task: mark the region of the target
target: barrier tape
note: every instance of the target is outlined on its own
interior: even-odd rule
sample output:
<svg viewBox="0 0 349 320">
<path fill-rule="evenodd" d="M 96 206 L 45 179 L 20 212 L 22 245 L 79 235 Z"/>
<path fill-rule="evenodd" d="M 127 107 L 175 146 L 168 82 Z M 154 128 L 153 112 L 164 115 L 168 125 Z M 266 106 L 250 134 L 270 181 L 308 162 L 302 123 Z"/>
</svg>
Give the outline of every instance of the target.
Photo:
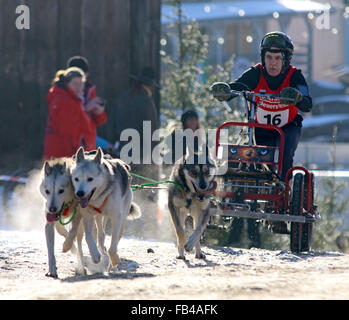
<svg viewBox="0 0 349 320">
<path fill-rule="evenodd" d="M 28 182 L 28 178 L 22 177 L 10 176 L 4 175 L 0 175 L 0 181 L 8 181 L 20 183 L 24 183 L 24 184 Z"/>
</svg>

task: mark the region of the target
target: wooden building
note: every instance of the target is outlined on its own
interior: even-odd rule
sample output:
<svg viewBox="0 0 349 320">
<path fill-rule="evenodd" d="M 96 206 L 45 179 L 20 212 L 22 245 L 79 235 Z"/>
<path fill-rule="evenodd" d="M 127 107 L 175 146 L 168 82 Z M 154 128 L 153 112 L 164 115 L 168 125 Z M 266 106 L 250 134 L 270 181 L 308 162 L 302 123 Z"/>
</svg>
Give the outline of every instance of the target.
<svg viewBox="0 0 349 320">
<path fill-rule="evenodd" d="M 56 71 L 65 67 L 67 59 L 74 55 L 82 55 L 87 57 L 90 63 L 90 78 L 97 85 L 98 95 L 109 101 L 106 110 L 110 117 L 113 115 L 112 102 L 118 94 L 129 87 L 131 82 L 129 75 L 139 73 L 144 66 L 152 66 L 156 71 L 159 80 L 159 59 L 160 17 L 161 11 L 160 0 L 6 0 L 0 0 L 0 150 L 2 157 L 0 168 L 9 167 L 28 166 L 34 161 L 41 161 L 47 113 L 46 95 Z M 16 22 L 20 15 L 15 9 L 20 5 L 26 5 L 30 11 L 29 29 L 18 29 Z M 98 131 L 104 138 L 113 139 L 113 128 L 108 127 L 108 123 Z M 155 91 L 155 98 L 158 106 L 159 93 Z"/>
</svg>

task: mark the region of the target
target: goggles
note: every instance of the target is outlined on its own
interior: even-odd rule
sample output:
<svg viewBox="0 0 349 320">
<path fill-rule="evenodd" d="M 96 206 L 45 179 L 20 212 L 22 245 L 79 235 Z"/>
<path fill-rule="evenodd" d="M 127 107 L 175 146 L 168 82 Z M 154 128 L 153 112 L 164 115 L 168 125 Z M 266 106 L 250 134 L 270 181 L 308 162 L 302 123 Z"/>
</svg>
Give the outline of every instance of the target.
<svg viewBox="0 0 349 320">
<path fill-rule="evenodd" d="M 261 47 L 264 48 L 269 48 L 274 47 L 282 49 L 287 49 L 287 43 L 285 39 L 279 35 L 275 34 L 272 34 L 265 36 L 263 40 L 262 39 Z"/>
</svg>

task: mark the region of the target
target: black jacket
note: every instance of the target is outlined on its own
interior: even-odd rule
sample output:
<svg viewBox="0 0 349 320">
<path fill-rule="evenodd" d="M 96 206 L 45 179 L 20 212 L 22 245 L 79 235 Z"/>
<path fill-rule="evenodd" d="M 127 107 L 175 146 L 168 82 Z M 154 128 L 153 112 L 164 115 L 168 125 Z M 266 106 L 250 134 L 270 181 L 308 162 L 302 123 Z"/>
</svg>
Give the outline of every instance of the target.
<svg viewBox="0 0 349 320">
<path fill-rule="evenodd" d="M 296 70 L 293 74 L 290 80 L 290 87 L 293 87 L 297 89 L 301 92 L 303 97 L 301 101 L 297 103 L 296 107 L 303 112 L 310 112 L 312 108 L 312 100 L 309 94 L 308 86 L 304 77 L 300 70 Z M 253 66 L 246 71 L 234 82 L 229 84 L 231 89 L 239 91 L 246 90 L 254 90 L 257 86 L 259 82 L 260 78 L 260 68 L 257 66 Z M 263 74 L 266 80 L 268 85 L 271 90 L 276 90 L 282 83 L 288 72 L 282 72 L 279 76 L 273 77 L 268 74 L 263 67 Z"/>
</svg>

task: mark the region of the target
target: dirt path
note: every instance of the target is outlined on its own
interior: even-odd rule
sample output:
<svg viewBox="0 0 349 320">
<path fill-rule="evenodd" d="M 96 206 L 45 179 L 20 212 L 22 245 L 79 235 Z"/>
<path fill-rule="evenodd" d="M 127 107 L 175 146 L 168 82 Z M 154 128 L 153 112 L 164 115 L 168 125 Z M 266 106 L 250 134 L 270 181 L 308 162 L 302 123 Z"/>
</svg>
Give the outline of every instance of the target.
<svg viewBox="0 0 349 320">
<path fill-rule="evenodd" d="M 47 270 L 47 258 L 44 235 L 38 232 L 0 231 L 0 299 L 349 299 L 349 255 L 333 252 L 312 252 L 308 254 L 294 255 L 287 251 L 271 251 L 259 249 L 213 248 L 204 247 L 203 251 L 207 254 L 207 260 L 195 260 L 193 254 L 189 254 L 187 261 L 175 260 L 176 249 L 173 243 L 145 241 L 127 238 L 121 239 L 119 252 L 122 259 L 121 269 L 102 273 L 92 273 L 98 271 L 103 271 L 106 259 L 97 266 L 91 263 L 86 246 L 84 251 L 90 275 L 82 276 L 75 276 L 76 258 L 72 253 L 61 253 L 62 237 L 56 237 L 56 254 L 59 279 L 48 278 L 44 276 Z M 150 247 L 154 252 L 148 253 Z"/>
</svg>

